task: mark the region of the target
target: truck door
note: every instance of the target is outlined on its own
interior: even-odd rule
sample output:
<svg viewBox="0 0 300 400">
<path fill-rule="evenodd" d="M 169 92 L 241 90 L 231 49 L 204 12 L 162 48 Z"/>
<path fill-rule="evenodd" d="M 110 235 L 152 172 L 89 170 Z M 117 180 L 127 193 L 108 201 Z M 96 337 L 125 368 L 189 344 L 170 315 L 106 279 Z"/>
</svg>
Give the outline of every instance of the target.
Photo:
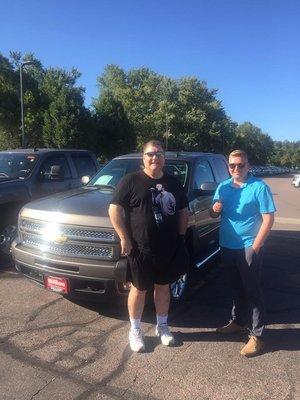
<svg viewBox="0 0 300 400">
<path fill-rule="evenodd" d="M 194 255 L 198 261 L 204 258 L 214 251 L 215 251 L 218 246 L 218 235 L 217 228 L 219 224 L 219 221 L 211 218 L 209 214 L 209 209 L 212 203 L 213 194 L 209 195 L 200 192 L 201 183 L 208 182 L 215 182 L 215 180 L 210 163 L 206 160 L 203 159 L 196 162 L 193 169 L 191 180 L 191 186 L 192 190 L 191 193 L 194 193 L 192 201 L 190 203 L 190 208 L 195 217 L 194 248 Z"/>
<path fill-rule="evenodd" d="M 75 181 L 73 183 L 73 187 L 77 187 L 82 186 L 81 179 L 84 176 L 89 176 L 89 179 L 93 177 L 97 171 L 97 167 L 94 161 L 90 155 L 88 154 L 72 153 L 71 155 L 71 159 L 75 167 L 77 174 L 77 178 L 73 180 Z"/>
</svg>

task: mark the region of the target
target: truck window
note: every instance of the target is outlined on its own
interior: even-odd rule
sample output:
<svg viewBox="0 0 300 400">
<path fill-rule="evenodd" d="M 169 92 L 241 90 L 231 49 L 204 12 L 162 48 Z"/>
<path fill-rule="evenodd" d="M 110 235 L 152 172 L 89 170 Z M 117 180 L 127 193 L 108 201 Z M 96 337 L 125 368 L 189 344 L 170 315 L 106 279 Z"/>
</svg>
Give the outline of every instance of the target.
<svg viewBox="0 0 300 400">
<path fill-rule="evenodd" d="M 215 180 L 212 171 L 211 167 L 208 162 L 208 161 L 204 160 L 199 162 L 198 162 L 196 166 L 195 165 L 193 180 L 192 188 L 195 189 L 199 189 L 202 183 L 207 182 L 214 182 Z"/>
<path fill-rule="evenodd" d="M 98 172 L 96 176 L 89 182 L 89 185 L 111 185 L 116 186 L 119 181 L 127 174 L 132 172 L 139 171 L 143 166 L 142 160 L 138 159 L 115 159 L 110 162 Z"/>
<path fill-rule="evenodd" d="M 187 180 L 188 170 L 188 165 L 186 162 L 173 160 L 166 160 L 166 163 L 164 167 L 164 171 L 169 174 L 174 176 L 174 177 L 178 179 L 182 186 L 185 186 Z"/>
<path fill-rule="evenodd" d="M 80 178 L 83 176 L 89 176 L 89 177 L 93 176 L 96 172 L 97 171 L 96 166 L 93 160 L 89 155 L 73 154 L 72 153 L 71 157 L 76 169 L 77 173 Z"/>
<path fill-rule="evenodd" d="M 127 174 L 133 172 L 143 169 L 143 163 L 141 159 L 115 159 L 110 162 L 90 181 L 89 185 L 111 185 L 116 186 L 121 179 Z M 188 163 L 183 161 L 173 160 L 167 160 L 164 169 L 164 171 L 176 177 L 184 187 L 187 181 L 188 169 Z"/>
<path fill-rule="evenodd" d="M 1 180 L 9 178 L 18 178 L 23 179 L 29 176 L 32 171 L 35 164 L 38 158 L 38 156 L 34 154 L 10 153 L 0 153 L 0 178 Z"/>
<path fill-rule="evenodd" d="M 226 162 L 223 159 L 217 158 L 212 159 L 213 165 L 216 171 L 216 177 L 217 183 L 221 182 L 229 178 L 229 174 L 228 169 Z"/>
<path fill-rule="evenodd" d="M 68 179 L 72 177 L 71 174 L 67 159 L 62 155 L 58 156 L 52 156 L 47 158 L 43 163 L 40 170 L 39 175 L 42 179 L 49 180 L 50 180 L 50 174 L 51 166 L 56 165 L 62 166 L 61 167 L 64 175 L 64 179 Z"/>
</svg>

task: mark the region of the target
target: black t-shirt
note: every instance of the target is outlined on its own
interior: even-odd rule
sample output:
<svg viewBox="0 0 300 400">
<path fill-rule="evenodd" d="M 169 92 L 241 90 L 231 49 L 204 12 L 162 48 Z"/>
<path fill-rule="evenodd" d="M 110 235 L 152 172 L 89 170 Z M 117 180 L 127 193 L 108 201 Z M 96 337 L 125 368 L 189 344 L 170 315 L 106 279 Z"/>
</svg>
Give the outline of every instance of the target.
<svg viewBox="0 0 300 400">
<path fill-rule="evenodd" d="M 179 219 L 179 210 L 188 207 L 188 201 L 184 189 L 177 179 L 170 175 L 164 174 L 160 179 L 154 179 L 145 174 L 142 170 L 126 175 L 118 184 L 113 197 L 110 203 L 119 205 L 124 208 L 126 217 L 126 226 L 133 242 L 133 245 L 138 247 L 143 252 L 167 258 L 174 252 L 178 237 Z"/>
</svg>

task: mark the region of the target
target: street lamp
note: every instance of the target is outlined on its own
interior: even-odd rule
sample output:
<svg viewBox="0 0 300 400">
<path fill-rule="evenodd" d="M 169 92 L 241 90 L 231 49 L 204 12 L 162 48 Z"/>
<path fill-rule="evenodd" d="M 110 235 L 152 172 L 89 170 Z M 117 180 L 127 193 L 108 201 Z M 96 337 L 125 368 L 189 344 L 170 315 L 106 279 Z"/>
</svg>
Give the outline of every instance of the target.
<svg viewBox="0 0 300 400">
<path fill-rule="evenodd" d="M 170 129 L 168 123 L 168 116 L 166 112 L 166 124 L 165 139 L 165 149 L 167 152 L 168 148 L 168 142 L 170 131 Z"/>
<path fill-rule="evenodd" d="M 24 121 L 24 114 L 23 95 L 23 86 L 22 71 L 24 66 L 36 64 L 35 63 L 34 61 L 26 61 L 20 64 L 20 93 L 21 111 L 21 121 L 22 139 L 22 148 L 26 147 L 25 146 L 25 140 Z"/>
</svg>

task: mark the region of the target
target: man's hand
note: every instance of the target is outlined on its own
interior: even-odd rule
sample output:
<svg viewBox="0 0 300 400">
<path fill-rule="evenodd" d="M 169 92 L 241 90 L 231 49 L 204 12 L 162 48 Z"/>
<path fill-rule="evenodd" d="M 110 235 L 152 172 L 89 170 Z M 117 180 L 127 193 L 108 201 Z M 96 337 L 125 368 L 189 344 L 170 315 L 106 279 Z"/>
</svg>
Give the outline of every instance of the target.
<svg viewBox="0 0 300 400">
<path fill-rule="evenodd" d="M 111 204 L 110 203 L 109 210 L 109 215 L 113 226 L 117 233 L 120 238 L 121 244 L 121 254 L 127 256 L 129 255 L 132 249 L 132 244 L 127 231 L 125 224 L 125 215 L 124 208 L 119 205 Z"/>
<path fill-rule="evenodd" d="M 256 254 L 258 254 L 260 250 L 260 247 L 258 247 L 253 244 L 252 247 L 252 248 Z"/>
<path fill-rule="evenodd" d="M 121 254 L 127 256 L 131 253 L 132 247 L 133 247 L 131 241 L 128 239 L 124 239 L 126 238 L 122 239 L 121 240 Z"/>
<path fill-rule="evenodd" d="M 260 249 L 264 244 L 265 240 L 269 233 L 273 225 L 274 221 L 274 213 L 263 213 L 262 216 L 262 220 L 263 220 L 260 228 L 252 246 L 253 250 L 257 255 L 259 253 Z"/>
<path fill-rule="evenodd" d="M 221 213 L 223 206 L 221 202 L 220 201 L 216 201 L 213 205 L 212 208 L 215 213 Z"/>
</svg>

